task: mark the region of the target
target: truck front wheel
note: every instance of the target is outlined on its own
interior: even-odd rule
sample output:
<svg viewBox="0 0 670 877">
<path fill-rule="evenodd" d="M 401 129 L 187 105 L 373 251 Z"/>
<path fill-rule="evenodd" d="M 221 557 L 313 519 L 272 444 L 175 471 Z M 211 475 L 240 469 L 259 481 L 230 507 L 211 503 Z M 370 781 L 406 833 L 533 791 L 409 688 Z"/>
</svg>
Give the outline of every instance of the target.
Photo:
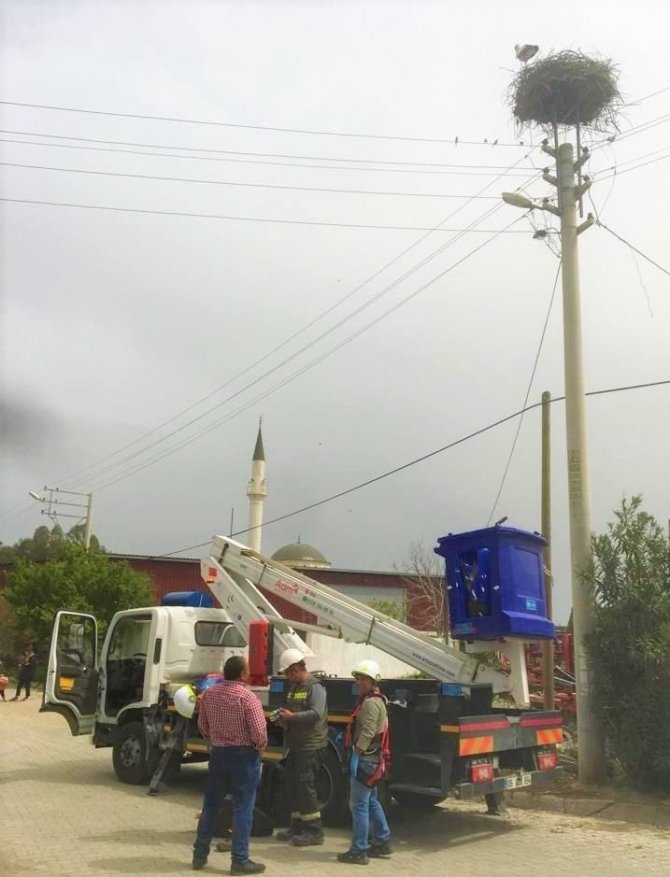
<svg viewBox="0 0 670 877">
<path fill-rule="evenodd" d="M 118 729 L 113 749 L 113 766 L 118 779 L 125 784 L 140 785 L 149 781 L 157 764 L 159 753 L 157 749 L 147 757 L 147 741 L 144 727 L 141 722 L 129 722 Z"/>
</svg>

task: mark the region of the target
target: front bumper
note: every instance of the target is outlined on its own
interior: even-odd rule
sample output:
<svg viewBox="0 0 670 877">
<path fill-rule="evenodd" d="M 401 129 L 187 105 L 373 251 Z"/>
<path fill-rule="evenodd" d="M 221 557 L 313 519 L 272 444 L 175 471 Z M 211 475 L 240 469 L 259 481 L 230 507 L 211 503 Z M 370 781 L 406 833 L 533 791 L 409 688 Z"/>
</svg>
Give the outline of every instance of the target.
<svg viewBox="0 0 670 877">
<path fill-rule="evenodd" d="M 564 774 L 564 768 L 559 766 L 551 770 L 541 771 L 521 772 L 499 777 L 488 783 L 473 783 L 465 782 L 457 784 L 452 792 L 457 799 L 464 800 L 480 797 L 484 795 L 531 788 L 547 787 Z"/>
</svg>

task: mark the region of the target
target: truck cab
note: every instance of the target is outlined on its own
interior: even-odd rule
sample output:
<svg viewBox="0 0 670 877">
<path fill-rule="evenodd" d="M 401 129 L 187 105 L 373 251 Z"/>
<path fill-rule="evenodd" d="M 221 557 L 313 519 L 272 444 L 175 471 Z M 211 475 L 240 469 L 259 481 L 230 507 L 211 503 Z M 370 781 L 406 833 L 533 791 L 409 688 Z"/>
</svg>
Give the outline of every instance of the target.
<svg viewBox="0 0 670 877">
<path fill-rule="evenodd" d="M 157 762 L 166 728 L 172 692 L 181 685 L 210 674 L 220 672 L 226 659 L 232 655 L 246 653 L 246 643 L 224 610 L 210 607 L 171 605 L 128 610 L 115 613 L 105 634 L 102 648 L 98 650 L 100 626 L 91 614 L 64 611 L 57 613 L 52 636 L 42 712 L 56 712 L 65 718 L 73 735 L 92 734 L 95 747 L 113 747 L 114 768 L 123 782 L 142 783 L 150 777 Z"/>
</svg>

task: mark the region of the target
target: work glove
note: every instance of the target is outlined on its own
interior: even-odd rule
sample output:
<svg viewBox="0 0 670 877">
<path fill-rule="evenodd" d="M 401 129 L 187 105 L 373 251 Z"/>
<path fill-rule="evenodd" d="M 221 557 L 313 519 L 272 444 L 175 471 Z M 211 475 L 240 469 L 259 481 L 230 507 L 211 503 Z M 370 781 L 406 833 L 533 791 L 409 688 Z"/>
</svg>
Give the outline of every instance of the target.
<svg viewBox="0 0 670 877">
<path fill-rule="evenodd" d="M 349 768 L 351 777 L 355 779 L 357 776 L 358 769 L 359 767 L 360 755 L 354 750 L 351 755 Z"/>
</svg>

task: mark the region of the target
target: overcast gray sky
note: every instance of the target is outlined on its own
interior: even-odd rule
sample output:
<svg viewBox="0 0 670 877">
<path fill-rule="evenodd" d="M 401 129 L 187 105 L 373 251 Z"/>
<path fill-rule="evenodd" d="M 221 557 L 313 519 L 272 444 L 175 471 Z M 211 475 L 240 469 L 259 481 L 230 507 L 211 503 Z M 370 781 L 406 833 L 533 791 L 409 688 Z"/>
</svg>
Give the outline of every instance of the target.
<svg viewBox="0 0 670 877">
<path fill-rule="evenodd" d="M 537 147 L 542 135 L 516 132 L 504 95 L 515 65 L 514 42 L 537 42 L 544 49 L 577 47 L 617 59 L 625 100 L 633 102 L 669 85 L 666 44 L 670 15 L 664 2 L 563 2 L 561 15 L 537 2 L 137 2 L 4 2 L 2 100 L 263 127 L 232 127 L 4 106 L 2 130 L 4 163 L 349 192 L 304 191 L 79 174 L 3 166 L 4 197 L 147 210 L 358 225 L 399 226 L 409 230 L 289 224 L 3 203 L 2 360 L 3 466 L 0 539 L 10 543 L 42 522 L 25 492 L 48 484 L 95 493 L 94 529 L 110 550 L 156 555 L 194 544 L 228 528 L 231 506 L 241 527 L 247 522 L 245 489 L 259 415 L 263 415 L 269 491 L 265 517 L 277 517 L 444 445 L 522 407 L 559 261 L 524 218 L 501 235 L 382 320 L 385 313 L 522 214 L 496 201 L 501 191 L 525 185 L 534 196 L 552 193 L 532 170 L 548 163 Z M 387 480 L 263 531 L 267 552 L 301 534 L 339 567 L 388 569 L 415 539 L 432 545 L 438 536 L 487 523 L 516 426 L 512 422 Z M 670 283 L 667 277 L 599 227 L 580 237 L 587 390 L 670 378 Z M 588 169 L 596 178 L 592 196 L 607 226 L 668 267 L 668 161 L 668 147 L 670 90 L 624 109 L 621 141 L 595 149 Z M 665 387 L 593 398 L 588 402 L 594 527 L 602 530 L 623 493 L 643 492 L 647 508 L 664 522 L 669 516 L 669 388 Z M 539 530 L 539 414 L 527 415 L 496 514 L 517 526 Z M 553 511 L 558 617 L 565 619 L 570 605 L 563 405 L 553 406 Z M 560 289 L 549 322 L 530 400 L 564 391 Z M 300 336 L 192 411 L 108 461 L 107 457 L 234 378 L 350 292 L 348 299 Z M 373 321 L 374 326 L 282 388 L 275 386 Z M 476 233 L 434 232 L 355 293 L 356 288 L 403 252 L 452 213 L 444 229 L 477 229 Z M 143 449 L 239 390 L 239 395 L 166 441 Z M 348 316 L 344 324 L 265 378 L 261 375 Z M 280 132 L 269 128 L 389 135 L 407 140 Z M 226 420 L 207 434 L 140 471 L 134 471 L 211 425 Z M 388 287 L 446 243 L 442 252 L 385 293 Z M 486 195 L 472 200 L 421 196 Z M 413 197 L 359 192 L 410 192 Z"/>
</svg>

